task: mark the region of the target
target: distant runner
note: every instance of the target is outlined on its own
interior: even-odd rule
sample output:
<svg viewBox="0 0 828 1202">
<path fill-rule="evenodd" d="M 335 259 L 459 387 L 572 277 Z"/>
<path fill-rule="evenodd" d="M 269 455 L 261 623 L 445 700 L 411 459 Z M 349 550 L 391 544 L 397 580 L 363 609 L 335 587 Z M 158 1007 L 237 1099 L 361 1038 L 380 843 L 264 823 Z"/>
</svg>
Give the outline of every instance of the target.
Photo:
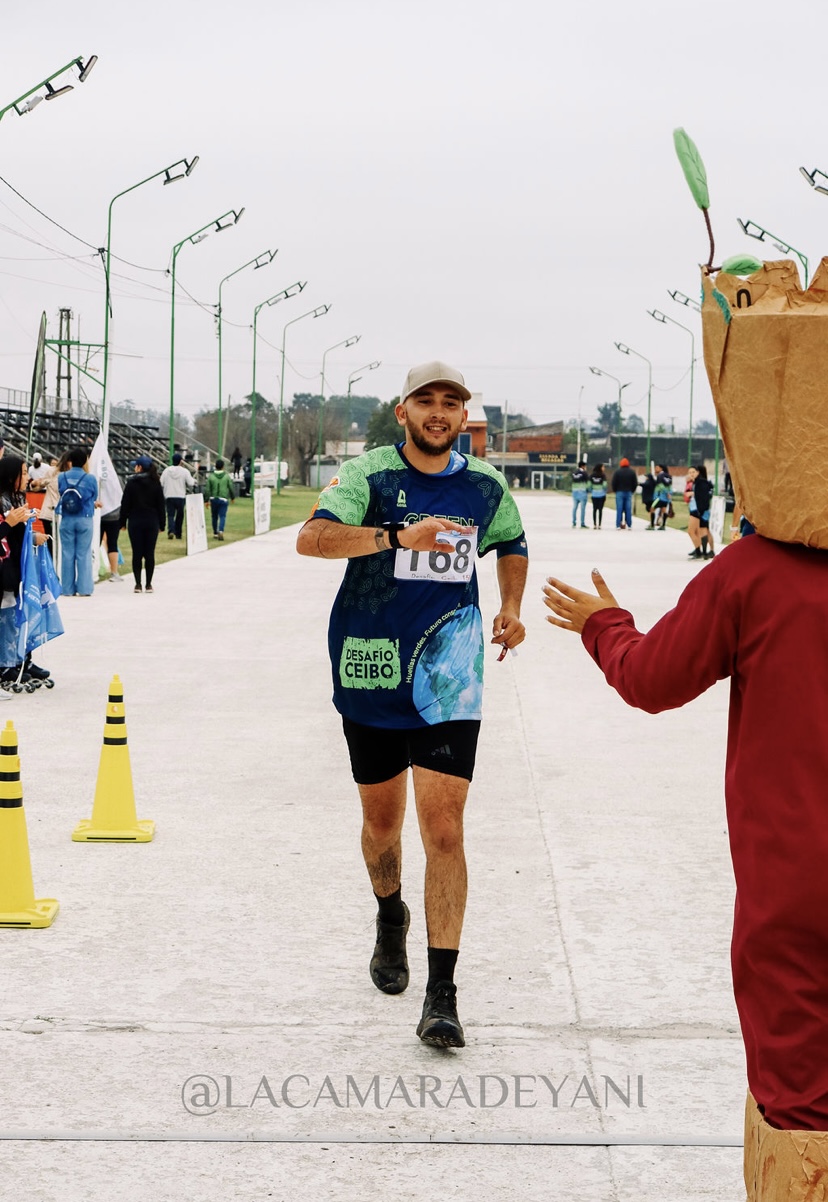
<svg viewBox="0 0 828 1202">
<path fill-rule="evenodd" d="M 377 448 L 343 464 L 298 536 L 297 550 L 304 555 L 350 560 L 330 617 L 329 638 L 335 706 L 340 713 L 363 809 L 362 850 L 378 906 L 376 944 L 369 968 L 375 986 L 388 994 L 402 993 L 410 982 L 405 942 L 411 916 L 401 897 L 401 834 L 406 804 L 407 768 L 412 766 L 416 807 L 426 856 L 425 897 L 429 972 L 422 1017 L 416 1032 L 425 1043 L 440 1047 L 463 1047 L 465 1040 L 457 1013 L 454 977 L 467 894 L 462 814 L 472 776 L 481 717 L 484 642 L 474 558 L 495 549 L 501 606 L 493 622 L 491 642 L 514 650 L 526 636 L 519 614 L 527 570 L 527 548 L 520 517 L 504 477 L 486 462 L 451 450 L 467 419 L 466 403 L 472 398 L 459 371 L 436 361 L 410 370 L 395 412 L 406 438 L 398 445 Z"/>
</svg>

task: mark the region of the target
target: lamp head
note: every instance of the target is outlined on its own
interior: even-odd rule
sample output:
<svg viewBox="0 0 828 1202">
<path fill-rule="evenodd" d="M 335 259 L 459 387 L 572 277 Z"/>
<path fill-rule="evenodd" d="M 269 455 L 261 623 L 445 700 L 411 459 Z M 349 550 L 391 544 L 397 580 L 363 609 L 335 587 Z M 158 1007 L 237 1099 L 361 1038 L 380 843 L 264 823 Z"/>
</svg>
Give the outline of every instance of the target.
<svg viewBox="0 0 828 1202">
<path fill-rule="evenodd" d="M 46 98 L 41 95 L 35 95 L 28 99 L 25 103 L 21 105 L 18 111 L 20 115 L 30 112 Z"/>
<path fill-rule="evenodd" d="M 190 238 L 191 243 L 195 245 L 206 239 L 208 236 L 208 232 L 202 232 L 197 234 Z"/>
<path fill-rule="evenodd" d="M 269 265 L 273 260 L 278 252 L 278 250 L 268 250 L 257 256 L 254 262 L 254 270 Z"/>
<path fill-rule="evenodd" d="M 330 304 L 318 306 L 312 313 L 312 317 L 316 318 L 326 314 L 329 310 L 331 306 Z"/>
<path fill-rule="evenodd" d="M 629 355 L 630 353 L 630 348 L 624 344 L 619 342 L 615 342 L 614 344 L 618 350 L 622 353 Z"/>
<path fill-rule="evenodd" d="M 76 64 L 79 69 L 79 80 L 81 83 L 85 82 L 98 60 L 98 55 L 92 55 L 87 61 L 85 66 L 80 58 L 76 59 Z"/>
<path fill-rule="evenodd" d="M 362 335 L 360 335 L 350 337 L 343 343 L 343 347 L 346 349 L 354 345 L 360 341 Z"/>
<path fill-rule="evenodd" d="M 589 366 L 589 371 L 593 374 L 600 376 L 604 375 L 603 371 L 593 366 Z"/>
<path fill-rule="evenodd" d="M 668 319 L 661 311 L 653 309 L 655 310 L 649 310 L 648 312 L 653 318 L 662 323 L 666 323 Z"/>
<path fill-rule="evenodd" d="M 46 96 L 43 98 L 47 100 L 52 100 L 73 90 L 73 85 L 65 85 L 57 89 L 53 88 L 50 82 L 44 83 L 47 90 Z"/>
</svg>

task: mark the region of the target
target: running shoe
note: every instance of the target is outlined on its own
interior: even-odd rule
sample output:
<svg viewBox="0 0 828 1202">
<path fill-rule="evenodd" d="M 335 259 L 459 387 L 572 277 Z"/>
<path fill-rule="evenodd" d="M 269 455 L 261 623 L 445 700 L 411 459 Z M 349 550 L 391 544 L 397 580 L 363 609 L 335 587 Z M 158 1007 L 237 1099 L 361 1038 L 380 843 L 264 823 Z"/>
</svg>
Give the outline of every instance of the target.
<svg viewBox="0 0 828 1202">
<path fill-rule="evenodd" d="M 423 1042 L 435 1047 L 465 1047 L 465 1042 L 463 1030 L 457 1015 L 456 996 L 456 987 L 453 982 L 441 981 L 426 993 L 421 1020 L 415 1032 Z"/>
<path fill-rule="evenodd" d="M 409 981 L 409 971 L 406 953 L 406 937 L 410 923 L 410 913 L 407 906 L 403 903 L 405 919 L 401 926 L 383 922 L 377 916 L 376 925 L 376 942 L 370 965 L 370 973 L 373 982 L 378 989 L 387 994 L 400 994 L 407 988 Z"/>
</svg>

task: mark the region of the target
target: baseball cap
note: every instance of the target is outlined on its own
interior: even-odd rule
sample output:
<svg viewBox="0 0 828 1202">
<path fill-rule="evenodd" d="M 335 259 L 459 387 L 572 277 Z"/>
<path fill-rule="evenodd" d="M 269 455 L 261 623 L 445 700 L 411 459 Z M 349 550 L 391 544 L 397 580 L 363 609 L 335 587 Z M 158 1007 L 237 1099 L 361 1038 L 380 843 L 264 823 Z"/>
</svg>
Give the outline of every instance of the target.
<svg viewBox="0 0 828 1202">
<path fill-rule="evenodd" d="M 33 453 L 33 463 L 40 463 L 42 460 L 42 455 L 38 452 Z"/>
<path fill-rule="evenodd" d="M 629 466 L 629 462 L 628 458 L 622 458 L 620 461 L 619 466 L 623 467 L 628 466 Z"/>
<path fill-rule="evenodd" d="M 400 403 L 404 402 L 410 395 L 426 385 L 440 382 L 454 384 L 465 401 L 469 401 L 472 395 L 465 385 L 464 377 L 458 370 L 440 361 L 432 361 L 413 368 L 409 371 L 400 395 Z"/>
<path fill-rule="evenodd" d="M 152 466 L 153 462 L 152 458 L 146 455 L 142 455 L 130 461 L 130 467 L 134 468 L 139 465 L 143 470 L 149 470 Z"/>
<path fill-rule="evenodd" d="M 182 460 L 182 456 L 180 452 L 175 452 L 172 457 L 172 461 L 173 465 L 179 465 Z"/>
</svg>

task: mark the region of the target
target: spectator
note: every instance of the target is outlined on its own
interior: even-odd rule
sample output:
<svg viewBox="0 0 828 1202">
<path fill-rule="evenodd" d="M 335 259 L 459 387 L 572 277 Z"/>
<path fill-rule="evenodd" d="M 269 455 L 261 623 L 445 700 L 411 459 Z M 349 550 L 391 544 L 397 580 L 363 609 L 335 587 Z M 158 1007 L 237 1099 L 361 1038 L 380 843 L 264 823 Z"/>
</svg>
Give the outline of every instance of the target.
<svg viewBox="0 0 828 1202">
<path fill-rule="evenodd" d="M 646 513 L 651 516 L 651 523 L 644 529 L 652 529 L 652 509 L 656 486 L 655 477 L 649 471 L 641 485 L 641 494 Z"/>
<path fill-rule="evenodd" d="M 632 521 L 632 498 L 638 487 L 638 479 L 636 473 L 630 466 L 628 458 L 622 458 L 618 467 L 612 476 L 612 489 L 615 494 L 616 502 L 616 530 L 631 529 Z"/>
<path fill-rule="evenodd" d="M 607 493 L 607 481 L 602 462 L 594 466 L 589 479 L 591 493 L 594 529 L 601 529 L 603 510 Z"/>
<path fill-rule="evenodd" d="M 586 529 L 585 514 L 587 495 L 587 487 L 589 478 L 585 461 L 581 460 L 578 464 L 576 470 L 571 473 L 572 481 L 572 499 L 573 503 L 572 516 L 572 527 L 576 528 L 578 511 L 580 510 L 580 526 Z"/>
<path fill-rule="evenodd" d="M 231 478 L 224 469 L 224 459 L 217 459 L 215 470 L 207 477 L 207 490 L 206 497 L 210 504 L 213 535 L 220 541 L 224 541 L 224 531 L 228 506 L 235 500 Z"/>
<path fill-rule="evenodd" d="M 45 492 L 48 480 L 50 477 L 50 467 L 44 463 L 40 452 L 35 452 L 32 459 L 32 466 L 28 474 L 28 487 L 29 491 L 40 492 Z"/>
<path fill-rule="evenodd" d="M 180 452 L 175 452 L 172 458 L 172 464 L 164 468 L 160 478 L 166 509 L 168 539 L 181 539 L 187 491 L 192 491 L 195 485 L 192 475 L 182 464 L 182 456 Z"/>
<path fill-rule="evenodd" d="M 69 467 L 69 451 L 63 453 L 60 459 L 51 458 L 51 475 L 47 483 L 44 499 L 39 514 L 43 529 L 49 539 L 48 544 L 50 553 L 54 557 L 53 546 L 54 542 L 53 535 L 54 513 L 59 500 L 58 483 L 58 475 Z"/>
<path fill-rule="evenodd" d="M 656 528 L 662 531 L 666 529 L 668 517 L 672 516 L 671 492 L 672 486 L 672 477 L 665 464 L 656 464 L 656 475 L 654 481 L 654 494 L 652 506 L 650 513 L 650 529 Z"/>
<path fill-rule="evenodd" d="M 694 486 L 694 499 L 698 517 L 699 533 L 698 555 L 694 550 L 693 558 L 713 559 L 714 555 L 713 540 L 712 533 L 709 528 L 710 509 L 713 487 L 707 476 L 707 468 L 702 464 L 697 468 Z"/>
<path fill-rule="evenodd" d="M 148 456 L 140 456 L 131 462 L 134 472 L 133 476 L 127 480 L 121 502 L 119 521 L 120 528 L 127 530 L 132 550 L 132 568 L 135 581 L 134 593 L 153 592 L 152 582 L 155 564 L 155 549 L 159 533 L 164 527 L 166 517 L 164 497 L 155 462 Z M 145 575 L 145 589 L 142 589 L 142 567 Z"/>
<path fill-rule="evenodd" d="M 244 491 L 244 495 L 249 497 L 251 493 L 252 469 L 251 460 L 249 457 L 245 461 L 243 467 Z"/>
<path fill-rule="evenodd" d="M 0 683 L 9 684 L 21 675 L 21 667 L 31 675 L 41 679 L 49 676 L 49 672 L 34 665 L 27 658 L 26 665 L 21 665 L 18 654 L 18 630 L 15 620 L 15 604 L 20 584 L 20 559 L 26 522 L 36 513 L 25 504 L 25 492 L 27 484 L 27 470 L 25 462 L 12 454 L 0 458 L 0 540 L 7 553 L 0 561 L 0 590 L 2 597 L 0 604 Z M 35 545 L 41 545 L 48 540 L 46 534 L 34 533 Z M 0 699 L 7 699 L 11 695 L 2 690 Z"/>
<path fill-rule="evenodd" d="M 243 458 L 239 447 L 237 445 L 231 456 L 231 461 L 234 475 L 238 476 L 241 471 Z"/>
<path fill-rule="evenodd" d="M 119 555 L 118 540 L 120 529 L 120 506 L 101 515 L 101 545 L 105 542 L 110 571 L 108 578 L 110 582 L 122 582 L 123 578 L 119 575 Z"/>
<path fill-rule="evenodd" d="M 77 446 L 68 453 L 69 468 L 58 475 L 59 500 L 55 512 L 60 516 L 61 569 L 60 573 L 61 591 L 64 596 L 91 596 L 93 591 L 92 546 L 94 509 L 99 506 L 97 480 L 88 471 L 88 448 Z"/>
</svg>

